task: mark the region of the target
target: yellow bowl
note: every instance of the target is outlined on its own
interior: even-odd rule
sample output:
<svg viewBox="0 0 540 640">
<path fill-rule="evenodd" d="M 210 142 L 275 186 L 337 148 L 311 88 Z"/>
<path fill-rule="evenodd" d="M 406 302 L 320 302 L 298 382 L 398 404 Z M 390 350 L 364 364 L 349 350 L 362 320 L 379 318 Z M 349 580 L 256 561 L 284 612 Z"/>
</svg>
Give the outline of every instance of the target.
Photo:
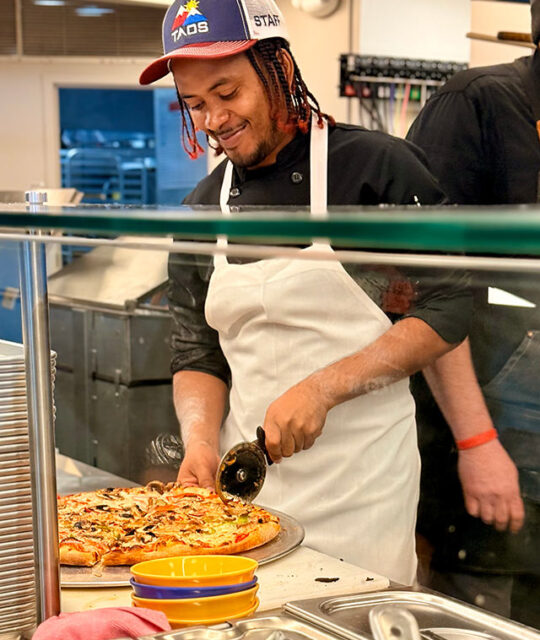
<svg viewBox="0 0 540 640">
<path fill-rule="evenodd" d="M 132 594 L 132 601 L 135 606 L 163 611 L 169 619 L 184 619 L 192 621 L 196 621 L 216 618 L 236 616 L 249 609 L 255 604 L 257 591 L 259 587 L 258 584 L 253 587 L 244 591 L 218 596 L 188 599 L 159 599 L 141 598 Z"/>
<path fill-rule="evenodd" d="M 201 585 L 212 586 L 235 584 L 251 581 L 259 564 L 255 560 L 242 556 L 220 555 L 200 555 L 196 556 L 181 556 L 145 561 L 131 566 L 131 572 L 138 583 L 160 586 L 174 586 L 179 587 Z"/>
<path fill-rule="evenodd" d="M 224 617 L 195 620 L 168 618 L 169 623 L 173 629 L 177 628 L 194 626 L 199 625 L 212 625 L 221 623 L 230 620 L 247 617 L 253 614 L 259 606 L 259 599 L 255 598 L 255 604 L 248 609 L 235 615 L 229 615 Z"/>
</svg>

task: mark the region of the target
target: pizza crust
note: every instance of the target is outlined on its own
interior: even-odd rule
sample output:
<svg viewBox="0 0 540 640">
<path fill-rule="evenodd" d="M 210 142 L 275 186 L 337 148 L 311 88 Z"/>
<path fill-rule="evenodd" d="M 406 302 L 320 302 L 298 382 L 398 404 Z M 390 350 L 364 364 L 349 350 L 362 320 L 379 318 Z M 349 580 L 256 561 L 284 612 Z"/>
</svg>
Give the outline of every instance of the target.
<svg viewBox="0 0 540 640">
<path fill-rule="evenodd" d="M 96 550 L 87 550 L 83 551 L 72 548 L 65 543 L 61 543 L 59 549 L 59 559 L 61 564 L 80 566 L 93 566 L 99 561 L 100 553 Z"/>
</svg>

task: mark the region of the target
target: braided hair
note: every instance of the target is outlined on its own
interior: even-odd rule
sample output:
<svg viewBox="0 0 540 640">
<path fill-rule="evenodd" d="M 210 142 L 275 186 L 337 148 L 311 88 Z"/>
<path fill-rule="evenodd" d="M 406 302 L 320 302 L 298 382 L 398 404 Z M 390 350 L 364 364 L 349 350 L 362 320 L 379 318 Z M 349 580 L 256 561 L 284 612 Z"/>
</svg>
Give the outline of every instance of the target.
<svg viewBox="0 0 540 640">
<path fill-rule="evenodd" d="M 322 127 L 324 117 L 331 126 L 335 125 L 335 120 L 329 115 L 322 112 L 317 100 L 307 87 L 303 79 L 299 68 L 291 52 L 287 41 L 282 38 L 271 38 L 258 41 L 252 48 L 246 50 L 246 55 L 263 86 L 270 105 L 270 117 L 276 119 L 279 125 L 284 131 L 291 132 L 298 130 L 307 133 L 312 113 L 317 119 L 317 124 Z M 182 145 L 184 149 L 192 159 L 196 159 L 203 151 L 197 140 L 195 128 L 189 110 L 182 99 L 177 89 L 177 93 L 181 114 Z M 293 64 L 293 76 L 291 86 L 288 81 L 283 59 L 283 51 L 288 52 Z M 284 123 L 279 116 L 284 105 L 288 116 Z M 224 151 L 219 145 L 213 148 L 218 155 Z"/>
</svg>

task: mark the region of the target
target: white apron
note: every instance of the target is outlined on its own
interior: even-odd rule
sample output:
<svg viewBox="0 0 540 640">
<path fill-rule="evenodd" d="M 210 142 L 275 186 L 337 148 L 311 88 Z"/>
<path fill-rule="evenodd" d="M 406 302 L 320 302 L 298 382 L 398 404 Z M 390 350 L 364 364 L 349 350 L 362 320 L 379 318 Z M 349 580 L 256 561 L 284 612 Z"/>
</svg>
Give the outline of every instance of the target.
<svg viewBox="0 0 540 640">
<path fill-rule="evenodd" d="M 329 412 L 323 432 L 312 447 L 270 467 L 257 503 L 283 511 L 299 520 L 306 529 L 306 545 L 406 584 L 412 584 L 416 568 L 414 535 L 420 468 L 414 417 L 414 404 L 407 379 L 388 387 L 340 404 Z M 351 278 L 326 244 L 317 244 L 328 248 L 328 261 L 311 260 L 269 259 L 242 265 L 229 264 L 225 256 L 216 254 L 205 307 L 207 322 L 219 332 L 220 343 L 232 373 L 229 412 L 220 441 L 224 452 L 240 441 L 254 440 L 256 427 L 262 425 L 268 405 L 289 388 L 318 369 L 355 352 L 372 343 L 392 325 L 386 315 Z M 327 129 L 312 125 L 311 152 L 311 215 L 326 215 L 327 151 Z M 228 163 L 220 193 L 223 215 L 231 215 L 227 203 L 232 177 L 232 163 Z"/>
</svg>

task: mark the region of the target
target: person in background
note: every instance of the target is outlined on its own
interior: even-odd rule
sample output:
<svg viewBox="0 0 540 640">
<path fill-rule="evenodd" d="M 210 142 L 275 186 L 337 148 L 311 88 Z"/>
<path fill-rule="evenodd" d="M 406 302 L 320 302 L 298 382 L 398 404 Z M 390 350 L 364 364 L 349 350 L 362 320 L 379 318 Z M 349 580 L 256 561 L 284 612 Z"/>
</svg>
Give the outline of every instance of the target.
<svg viewBox="0 0 540 640">
<path fill-rule="evenodd" d="M 431 379 L 432 369 L 426 370 L 426 377 L 445 417 L 440 414 L 424 383 L 416 377 L 414 391 L 423 468 L 417 529 L 433 548 L 430 570 L 424 581 L 427 586 L 530 625 L 540 627 L 540 335 L 540 292 L 537 275 L 489 273 L 475 273 L 473 290 L 474 312 L 470 340 L 438 361 L 439 379 L 452 381 L 442 387 Z M 537 48 L 534 54 L 511 63 L 466 70 L 455 75 L 426 105 L 406 136 L 425 151 L 432 169 L 453 203 L 483 205 L 534 203 L 539 202 L 540 150 L 540 54 Z M 540 42 L 540 0 L 531 3 L 533 41 Z M 455 445 L 452 435 L 473 424 L 478 435 Z"/>
<path fill-rule="evenodd" d="M 257 501 L 296 517 L 305 526 L 307 545 L 410 585 L 415 576 L 414 534 L 419 472 L 413 402 L 407 378 L 466 338 L 470 298 L 465 274 L 445 273 L 436 285 L 394 270 L 374 272 L 359 265 L 341 265 L 328 244 L 316 243 L 303 249 L 307 259 L 312 251 L 324 252 L 325 260 L 281 258 L 235 262 L 218 253 L 214 259 L 170 255 L 170 305 L 174 319 L 172 366 L 175 404 L 186 452 L 177 479 L 184 484 L 213 487 L 221 452 L 241 441 L 253 440 L 257 424 L 264 427 L 267 449 L 274 462 Z M 440 203 L 445 198 L 414 145 L 377 132 L 337 123 L 322 111 L 304 81 L 289 46 L 283 17 L 273 0 L 238 2 L 231 0 L 176 0 L 166 13 L 163 24 L 164 55 L 144 69 L 140 81 L 146 85 L 172 72 L 180 100 L 184 148 L 194 157 L 200 152 L 195 131 L 200 130 L 226 159 L 185 198 L 188 205 L 220 206 L 225 217 L 251 205 L 311 207 L 311 216 L 326 215 L 327 205 Z"/>
</svg>

